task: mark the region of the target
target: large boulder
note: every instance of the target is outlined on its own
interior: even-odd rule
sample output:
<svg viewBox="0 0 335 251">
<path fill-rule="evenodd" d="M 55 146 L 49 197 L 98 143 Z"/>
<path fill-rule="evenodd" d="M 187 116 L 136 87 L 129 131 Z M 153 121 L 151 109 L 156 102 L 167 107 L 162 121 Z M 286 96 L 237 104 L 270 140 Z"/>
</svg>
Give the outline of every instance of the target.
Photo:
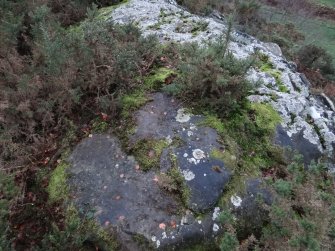
<svg viewBox="0 0 335 251">
<path fill-rule="evenodd" d="M 218 135 L 214 129 L 201 125 L 203 117 L 186 113 L 179 103 L 165 95 L 159 93 L 152 96 L 153 101 L 144 106 L 135 114 L 136 126 L 135 132 L 129 142 L 135 150 L 138 143 L 159 142 L 164 141 L 164 148 L 158 153 L 149 148 L 140 152 L 147 158 L 154 158 L 159 157 L 157 164 L 143 172 L 141 162 L 137 162 L 133 156 L 128 155 L 122 150 L 119 142 L 115 137 L 108 135 L 94 135 L 83 140 L 75 149 L 69 159 L 71 165 L 69 182 L 76 207 L 86 210 L 94 211 L 96 217 L 103 226 L 110 226 L 116 230 L 120 242 L 126 250 L 146 250 L 150 247 L 159 248 L 174 248 L 212 239 L 220 232 L 215 206 L 222 195 L 231 176 L 231 172 L 226 168 L 222 160 L 212 158 L 210 154 L 213 149 L 219 149 L 224 147 L 218 143 Z M 139 238 L 141 240 L 143 247 L 138 242 Z M 154 157 L 150 154 L 160 154 Z"/>
</svg>

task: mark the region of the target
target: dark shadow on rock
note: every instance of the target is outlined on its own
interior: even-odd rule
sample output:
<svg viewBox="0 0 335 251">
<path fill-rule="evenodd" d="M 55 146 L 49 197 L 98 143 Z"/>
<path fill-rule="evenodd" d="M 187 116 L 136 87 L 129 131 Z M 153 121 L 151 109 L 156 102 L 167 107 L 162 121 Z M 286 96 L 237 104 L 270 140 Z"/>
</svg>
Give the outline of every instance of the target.
<svg viewBox="0 0 335 251">
<path fill-rule="evenodd" d="M 322 154 L 318 148 L 318 146 L 309 142 L 308 140 L 304 138 L 304 129 L 303 129 L 299 132 L 297 134 L 293 134 L 290 138 L 289 136 L 285 130 L 281 125 L 278 125 L 276 131 L 275 137 L 274 139 L 274 143 L 285 148 L 289 148 L 290 149 L 299 153 L 303 156 L 304 162 L 305 165 L 309 165 L 313 160 L 316 161 L 322 156 Z"/>
<path fill-rule="evenodd" d="M 242 200 L 238 204 L 231 202 L 232 211 L 237 219 L 237 236 L 239 240 L 245 240 L 252 234 L 257 238 L 261 237 L 263 228 L 269 221 L 269 212 L 267 207 L 272 205 L 273 201 L 273 197 L 270 191 L 263 182 L 259 179 L 251 179 L 246 181 L 246 187 L 245 191 L 243 195 L 239 197 Z"/>
</svg>

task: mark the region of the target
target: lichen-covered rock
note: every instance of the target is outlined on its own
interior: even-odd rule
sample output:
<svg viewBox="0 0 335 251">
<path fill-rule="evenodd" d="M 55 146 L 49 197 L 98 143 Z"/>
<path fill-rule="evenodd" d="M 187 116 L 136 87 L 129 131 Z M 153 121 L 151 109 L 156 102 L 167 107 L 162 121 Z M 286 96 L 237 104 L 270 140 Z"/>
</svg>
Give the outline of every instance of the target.
<svg viewBox="0 0 335 251">
<path fill-rule="evenodd" d="M 136 130 L 130 140 L 133 145 L 143 139 L 164 140 L 170 143 L 168 149 L 163 152 L 161 160 L 162 165 L 159 169 L 163 172 L 167 172 L 174 166 L 178 168 L 186 183 L 187 188 L 189 188 L 190 196 L 188 203 L 188 207 L 198 212 L 203 212 L 213 207 L 222 194 L 224 188 L 230 178 L 230 173 L 221 160 L 214 159 L 210 157 L 210 153 L 215 149 L 225 148 L 218 143 L 218 134 L 214 129 L 201 125 L 204 119 L 202 116 L 189 114 L 185 111 L 177 101 L 170 97 L 161 93 L 157 93 L 152 96 L 153 101 L 147 104 L 135 114 L 137 122 Z"/>
<path fill-rule="evenodd" d="M 212 239 L 220 232 L 216 217 L 212 217 L 215 209 L 210 207 L 215 203 L 223 189 L 224 183 L 228 177 L 222 175 L 224 182 L 220 182 L 221 178 L 212 178 L 211 173 L 217 173 L 209 168 L 207 178 L 202 175 L 203 183 L 199 180 L 196 189 L 192 183 L 188 184 L 191 189 L 191 200 L 199 204 L 199 208 L 203 205 L 208 211 L 200 218 L 196 218 L 195 214 L 186 208 L 178 196 L 160 186 L 160 170 L 141 171 L 138 164 L 132 156 L 127 156 L 121 149 L 117 139 L 107 135 L 94 135 L 90 138 L 84 139 L 75 149 L 69 159 L 71 165 L 69 182 L 74 203 L 82 211 L 93 211 L 96 217 L 103 227 L 113 227 L 124 250 L 147 250 L 151 247 L 163 249 L 168 247 L 171 249 Z M 186 172 L 182 167 L 180 171 L 187 183 L 196 179 Z M 209 195 L 208 191 L 210 187 L 215 195 L 208 201 L 202 202 L 203 197 Z M 214 180 L 214 186 L 205 180 Z M 201 155 L 195 155 L 196 159 L 202 159 Z M 199 164 L 198 168 L 208 168 Z M 192 192 L 193 187 L 196 191 Z M 200 175 L 195 171 L 196 175 Z"/>
<path fill-rule="evenodd" d="M 203 117 L 189 113 L 174 99 L 164 94 L 158 93 L 152 95 L 152 100 L 135 113 L 136 126 L 135 133 L 130 137 L 129 142 L 135 150 L 137 144 L 141 143 L 141 158 L 159 158 L 158 162 L 145 161 L 138 163 L 132 156 L 128 156 L 122 151 L 118 142 L 115 138 L 107 135 L 95 135 L 82 141 L 70 156 L 70 183 L 77 207 L 96 211 L 95 215 L 103 225 L 117 227 L 121 243 L 127 243 L 128 250 L 137 250 L 136 238 L 140 236 L 148 243 L 156 247 L 162 247 L 169 246 L 170 248 L 213 238 L 220 230 L 217 220 L 213 215 L 215 206 L 221 196 L 230 178 L 230 172 L 222 161 L 211 157 L 210 152 L 214 149 L 224 148 L 218 142 L 218 133 L 213 129 L 202 125 Z M 158 163 L 149 169 L 142 170 L 145 163 Z M 158 146 L 163 146 L 160 152 L 154 152 Z M 199 213 L 203 215 L 200 219 L 194 216 Z"/>
<path fill-rule="evenodd" d="M 296 135 L 301 135 L 302 142 L 297 144 L 302 144 L 306 141 L 313 145 L 317 146 L 318 152 L 330 158 L 334 158 L 334 145 L 335 139 L 334 128 L 335 126 L 333 105 L 328 97 L 320 99 L 310 93 L 308 80 L 302 74 L 298 73 L 292 65 L 282 56 L 278 47 L 272 44 L 263 43 L 252 37 L 239 32 L 234 32 L 228 49 L 238 58 L 245 58 L 251 55 L 257 51 L 267 56 L 269 61 L 273 68 L 271 71 L 276 73 L 275 77 L 268 73 L 263 68 L 250 70 L 248 78 L 255 82 L 261 80 L 261 84 L 256 93 L 250 96 L 250 100 L 254 102 L 263 102 L 270 103 L 280 114 L 283 119 L 282 124 L 282 128 L 290 138 Z M 212 17 L 202 17 L 192 14 L 181 8 L 172 0 L 132 0 L 110 12 L 108 20 L 112 20 L 117 23 L 127 23 L 131 22 L 136 23 L 143 32 L 144 35 L 156 35 L 162 42 L 166 41 L 187 42 L 196 42 L 202 44 L 219 38 L 226 30 L 226 25 L 223 17 L 219 15 L 212 15 Z M 305 156 L 309 153 L 300 152 Z M 295 141 L 300 139 L 296 138 Z"/>
</svg>

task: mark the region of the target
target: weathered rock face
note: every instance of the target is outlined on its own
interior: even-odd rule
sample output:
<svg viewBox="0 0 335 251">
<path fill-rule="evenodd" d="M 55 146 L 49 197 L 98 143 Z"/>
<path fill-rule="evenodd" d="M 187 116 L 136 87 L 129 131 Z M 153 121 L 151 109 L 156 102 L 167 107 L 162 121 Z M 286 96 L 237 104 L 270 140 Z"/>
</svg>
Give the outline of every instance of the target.
<svg viewBox="0 0 335 251">
<path fill-rule="evenodd" d="M 103 226 L 111 225 L 117 228 L 118 235 L 129 250 L 137 250 L 141 248 L 136 244 L 136 239 L 140 236 L 146 243 L 158 248 L 172 248 L 213 238 L 219 232 L 220 228 L 216 220 L 219 210 L 215 206 L 222 194 L 230 178 L 230 172 L 221 160 L 214 159 L 209 155 L 213 149 L 224 149 L 217 141 L 218 136 L 215 130 L 201 125 L 202 117 L 189 114 L 173 99 L 165 95 L 158 93 L 152 96 L 153 101 L 149 103 L 137 112 L 135 116 L 137 121 L 136 132 L 129 141 L 136 144 L 142 140 L 163 140 L 167 143 L 160 157 L 160 164 L 147 172 L 143 172 L 140 166 L 132 156 L 128 156 L 122 151 L 116 138 L 105 135 L 95 135 L 82 141 L 76 148 L 69 159 L 72 167 L 70 171 L 70 182 L 77 207 L 96 211 L 96 216 Z M 164 188 L 169 187 L 169 180 L 174 178 L 166 178 L 171 168 L 175 168 L 184 181 L 184 189 L 189 193 L 187 201 L 182 201 L 176 192 Z M 203 216 L 196 218 L 199 213 Z"/>
<path fill-rule="evenodd" d="M 171 168 L 173 164 L 170 159 L 171 155 L 175 158 L 176 163 L 180 170 L 190 190 L 190 199 L 188 205 L 189 208 L 197 212 L 204 212 L 212 208 L 218 200 L 222 193 L 224 188 L 230 177 L 230 173 L 225 167 L 223 162 L 210 157 L 211 152 L 215 149 L 224 149 L 224 147 L 218 143 L 218 136 L 215 130 L 208 127 L 200 126 L 203 121 L 203 117 L 189 114 L 172 98 L 160 93 L 152 95 L 153 101 L 149 103 L 139 110 L 135 116 L 137 120 L 136 133 L 132 136 L 131 141 L 135 143 L 143 139 L 165 140 L 169 143 L 178 142 L 176 146 L 171 146 L 163 151 L 160 170 L 166 172 Z"/>
<path fill-rule="evenodd" d="M 276 71 L 277 79 L 271 73 L 257 69 L 252 69 L 249 73 L 249 79 L 255 82 L 261 79 L 262 83 L 255 94 L 250 96 L 250 100 L 254 102 L 264 102 L 269 103 L 279 112 L 283 119 L 282 128 L 290 138 L 295 137 L 294 141 L 298 141 L 297 144 L 302 145 L 306 142 L 316 146 L 320 153 L 330 158 L 334 158 L 334 144 L 335 140 L 334 127 L 335 123 L 334 118 L 334 106 L 329 98 L 325 98 L 321 99 L 310 94 L 308 80 L 295 69 L 282 55 L 278 47 L 272 44 L 263 43 L 245 34 L 234 32 L 229 48 L 232 53 L 238 58 L 245 58 L 251 55 L 257 51 L 269 57 L 269 60 L 273 67 L 272 71 Z M 126 4 L 122 5 L 110 14 L 110 19 L 117 23 L 127 23 L 132 22 L 137 24 L 143 32 L 144 35 L 156 35 L 162 42 L 166 41 L 187 42 L 195 42 L 203 44 L 218 38 L 226 31 L 226 26 L 223 18 L 218 15 L 212 15 L 213 18 L 196 16 L 179 7 L 173 0 L 131 0 Z M 305 153 L 303 147 L 297 149 L 305 156 L 309 156 L 309 149 Z M 300 135 L 296 138 L 294 135 Z"/>
</svg>

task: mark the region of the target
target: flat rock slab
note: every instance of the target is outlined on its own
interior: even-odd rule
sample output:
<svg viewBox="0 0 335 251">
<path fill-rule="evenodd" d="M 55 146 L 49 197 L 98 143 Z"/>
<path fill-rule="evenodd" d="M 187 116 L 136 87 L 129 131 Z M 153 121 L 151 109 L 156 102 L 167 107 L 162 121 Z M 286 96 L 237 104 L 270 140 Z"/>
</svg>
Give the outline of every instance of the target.
<svg viewBox="0 0 335 251">
<path fill-rule="evenodd" d="M 204 117 L 187 113 L 176 100 L 162 93 L 152 94 L 152 100 L 133 115 L 137 123 L 135 132 L 129 139 L 129 144 L 133 145 L 142 140 L 166 140 L 166 145 L 160 157 L 160 164 L 146 172 L 142 171 L 137 161 L 123 152 L 117 139 L 109 135 L 94 135 L 83 140 L 75 149 L 69 159 L 71 165 L 69 182 L 76 206 L 82 211 L 93 210 L 96 217 L 103 226 L 111 226 L 115 229 L 125 250 L 146 250 L 150 247 L 162 249 L 170 249 L 211 239 L 221 230 L 216 220 L 220 209 L 214 207 L 222 195 L 231 175 L 221 160 L 214 159 L 209 155 L 213 149 L 220 149 L 224 147 L 218 143 L 218 135 L 215 130 L 203 125 Z M 160 183 L 162 173 L 167 174 L 171 168 L 176 168 L 185 185 L 189 191 L 189 199 L 186 205 L 177 194 L 163 188 Z M 139 245 L 135 240 L 144 240 L 145 246 Z M 196 213 L 201 213 L 201 218 L 195 218 Z"/>
<path fill-rule="evenodd" d="M 225 164 L 221 161 L 211 157 L 211 152 L 215 149 L 224 149 L 224 147 L 218 143 L 218 135 L 215 130 L 204 125 L 204 117 L 190 114 L 177 102 L 173 98 L 161 93 L 152 94 L 152 102 L 148 103 L 135 114 L 137 124 L 135 133 L 130 140 L 131 144 L 135 144 L 143 139 L 166 140 L 171 146 L 162 154 L 160 167 L 157 167 L 163 172 L 167 172 L 172 165 L 169 160 L 169 154 L 173 154 L 176 159 L 176 163 L 182 175 L 184 176 L 186 184 L 190 190 L 190 199 L 188 205 L 189 208 L 197 212 L 206 212 L 215 205 L 222 194 L 225 187 L 231 176 L 229 171 L 225 168 Z M 173 145 L 174 140 L 178 142 L 178 145 Z"/>
<path fill-rule="evenodd" d="M 111 227 L 116 230 L 119 239 L 123 250 L 147 250 L 151 247 L 161 249 L 170 249 L 203 241 L 213 238 L 220 230 L 213 213 L 214 209 L 200 219 L 195 217 L 191 211 L 184 208 L 177 197 L 160 188 L 157 183 L 155 171 L 143 172 L 137 168 L 138 165 L 134 158 L 123 153 L 117 139 L 108 135 L 94 135 L 90 138 L 84 139 L 75 149 L 69 159 L 71 165 L 69 178 L 69 182 L 74 203 L 79 210 L 95 212 L 95 216 L 102 226 Z M 141 240 L 141 245 L 136 241 Z M 199 192 L 198 196 L 204 196 Z M 145 244 L 143 247 L 143 239 Z"/>
</svg>

